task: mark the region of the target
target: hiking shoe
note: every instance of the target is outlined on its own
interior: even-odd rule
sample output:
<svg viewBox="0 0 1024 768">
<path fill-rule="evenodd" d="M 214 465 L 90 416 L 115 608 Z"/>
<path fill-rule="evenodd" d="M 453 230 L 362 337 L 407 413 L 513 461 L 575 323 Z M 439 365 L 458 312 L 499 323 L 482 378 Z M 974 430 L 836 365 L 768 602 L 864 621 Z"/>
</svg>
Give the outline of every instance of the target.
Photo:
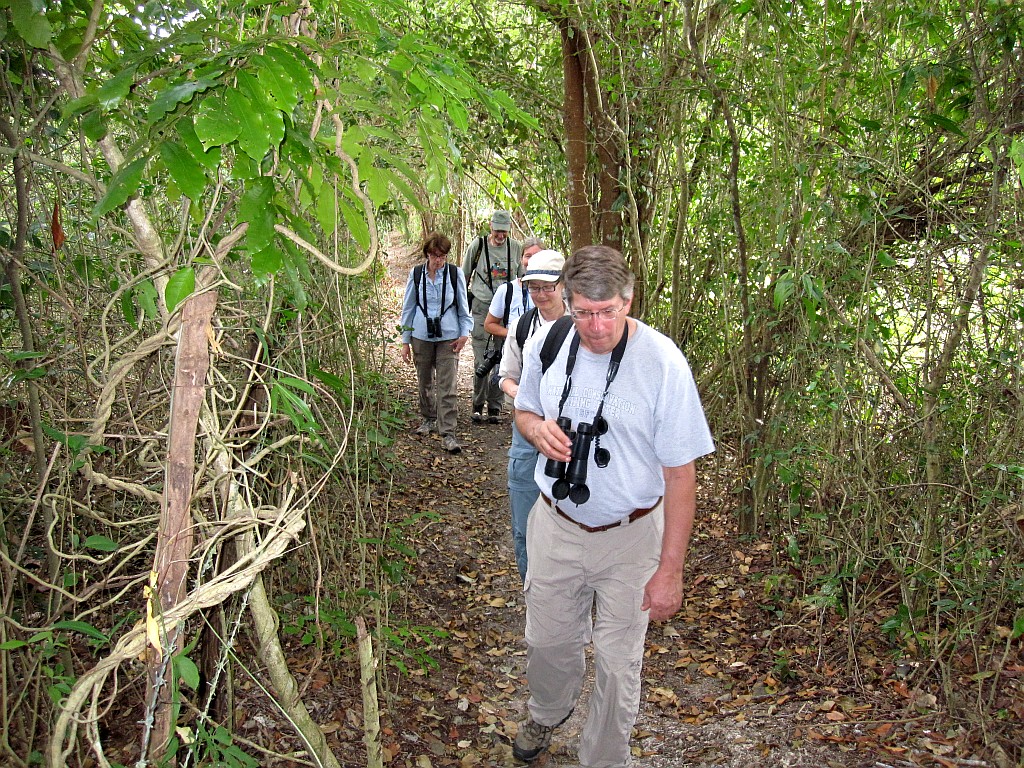
<svg viewBox="0 0 1024 768">
<path fill-rule="evenodd" d="M 418 435 L 428 435 L 432 432 L 435 432 L 437 428 L 436 421 L 424 420 L 417 428 L 414 432 Z"/>
<path fill-rule="evenodd" d="M 524 722 L 520 724 L 517 735 L 513 743 L 513 757 L 523 762 L 530 763 L 534 761 L 547 749 L 550 744 L 553 731 L 569 719 L 574 710 L 570 710 L 569 714 L 558 723 L 552 726 L 546 726 L 538 724 L 530 717 Z"/>
<path fill-rule="evenodd" d="M 471 418 L 474 423 L 481 423 L 483 420 L 483 415 L 481 411 L 474 411 Z"/>
<path fill-rule="evenodd" d="M 490 411 L 488 417 L 487 421 L 491 424 L 498 424 L 500 420 L 500 412 Z"/>
<path fill-rule="evenodd" d="M 450 453 L 455 454 L 460 453 L 463 448 L 453 435 L 449 434 L 443 437 L 443 445 L 445 450 Z"/>
</svg>

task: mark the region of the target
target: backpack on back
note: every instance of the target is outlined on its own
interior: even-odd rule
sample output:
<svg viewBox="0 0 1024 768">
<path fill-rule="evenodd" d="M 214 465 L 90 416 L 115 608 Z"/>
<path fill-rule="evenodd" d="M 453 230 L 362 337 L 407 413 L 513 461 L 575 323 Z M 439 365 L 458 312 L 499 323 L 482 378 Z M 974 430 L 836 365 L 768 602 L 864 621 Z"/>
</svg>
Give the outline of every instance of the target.
<svg viewBox="0 0 1024 768">
<path fill-rule="evenodd" d="M 572 317 L 565 315 L 556 320 L 544 341 L 540 354 L 543 375 L 555 360 L 562 346 L 572 327 Z M 517 325 L 515 337 L 520 349 L 523 349 L 530 332 L 530 327 L 538 315 L 538 308 L 534 307 L 521 316 Z"/>
</svg>

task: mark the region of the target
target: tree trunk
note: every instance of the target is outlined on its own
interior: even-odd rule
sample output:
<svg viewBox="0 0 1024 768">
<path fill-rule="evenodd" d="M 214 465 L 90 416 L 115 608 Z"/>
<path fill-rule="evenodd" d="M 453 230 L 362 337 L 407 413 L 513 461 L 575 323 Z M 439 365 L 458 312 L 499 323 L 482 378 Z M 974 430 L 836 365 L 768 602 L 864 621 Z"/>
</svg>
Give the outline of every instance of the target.
<svg viewBox="0 0 1024 768">
<path fill-rule="evenodd" d="M 567 18 L 562 18 L 558 21 L 562 40 L 564 86 L 565 92 L 563 118 L 566 141 L 566 154 L 568 170 L 568 203 L 571 251 L 593 243 L 593 232 L 588 192 L 587 165 L 587 134 L 585 110 L 583 72 L 580 57 L 580 32 L 572 26 Z"/>
</svg>

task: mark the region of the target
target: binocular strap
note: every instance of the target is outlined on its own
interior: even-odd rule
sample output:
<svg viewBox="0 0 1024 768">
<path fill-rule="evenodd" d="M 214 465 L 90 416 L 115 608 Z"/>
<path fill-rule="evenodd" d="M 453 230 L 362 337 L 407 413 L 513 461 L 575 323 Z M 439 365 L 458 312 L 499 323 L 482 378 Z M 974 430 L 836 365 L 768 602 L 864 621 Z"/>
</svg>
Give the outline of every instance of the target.
<svg viewBox="0 0 1024 768">
<path fill-rule="evenodd" d="M 603 420 L 603 406 L 610 387 L 616 376 L 627 345 L 629 329 L 628 320 L 624 328 L 623 333 L 612 352 L 606 377 L 605 387 L 593 421 L 594 425 L 599 428 L 599 432 L 604 432 L 599 427 Z M 559 404 L 558 418 L 562 417 L 562 411 L 571 391 L 572 385 L 572 372 L 574 368 L 581 339 L 577 330 L 571 342 L 565 370 L 566 378 Z"/>
</svg>

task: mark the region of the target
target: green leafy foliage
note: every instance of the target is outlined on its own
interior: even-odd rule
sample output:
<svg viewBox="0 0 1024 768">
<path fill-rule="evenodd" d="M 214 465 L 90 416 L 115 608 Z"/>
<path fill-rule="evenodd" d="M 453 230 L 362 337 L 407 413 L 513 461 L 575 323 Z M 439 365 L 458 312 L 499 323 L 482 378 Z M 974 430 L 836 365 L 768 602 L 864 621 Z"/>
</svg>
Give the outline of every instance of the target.
<svg viewBox="0 0 1024 768">
<path fill-rule="evenodd" d="M 179 304 L 191 295 L 195 289 L 195 271 L 190 267 L 186 267 L 179 270 L 170 276 L 165 291 L 165 301 L 169 312 L 173 312 Z"/>
<path fill-rule="evenodd" d="M 42 49 L 47 47 L 53 35 L 52 28 L 48 19 L 44 12 L 44 4 L 39 0 L 10 0 L 10 8 L 14 28 L 24 41 L 34 48 Z"/>
<path fill-rule="evenodd" d="M 202 164 L 183 146 L 175 142 L 165 141 L 160 146 L 161 157 L 171 176 L 177 184 L 181 191 L 195 202 L 199 201 L 207 186 L 208 181 Z"/>
<path fill-rule="evenodd" d="M 106 192 L 97 203 L 92 214 L 96 218 L 104 216 L 127 202 L 129 198 L 137 192 L 142 182 L 143 174 L 148 158 L 140 157 L 126 164 L 115 173 L 108 185 Z"/>
</svg>

